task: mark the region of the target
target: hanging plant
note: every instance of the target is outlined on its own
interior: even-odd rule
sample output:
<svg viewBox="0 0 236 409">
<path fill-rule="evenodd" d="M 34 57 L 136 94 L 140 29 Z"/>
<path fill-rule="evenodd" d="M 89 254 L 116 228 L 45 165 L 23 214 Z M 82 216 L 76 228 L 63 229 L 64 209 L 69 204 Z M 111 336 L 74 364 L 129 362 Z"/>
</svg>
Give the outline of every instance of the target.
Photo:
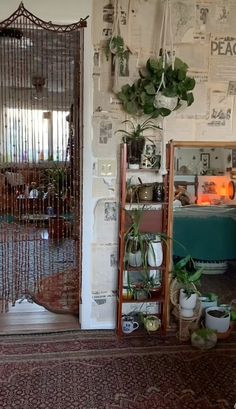
<svg viewBox="0 0 236 409">
<path fill-rule="evenodd" d="M 108 61 L 111 54 L 112 54 L 118 59 L 120 70 L 120 74 L 123 75 L 125 74 L 125 63 L 127 60 L 130 51 L 125 45 L 124 39 L 119 35 L 117 35 L 108 40 L 105 50 L 105 54 Z"/>
<path fill-rule="evenodd" d="M 124 110 L 128 113 L 133 115 L 136 114 L 141 115 L 146 114 L 155 118 L 159 116 L 166 117 L 174 110 L 176 110 L 181 107 L 184 103 L 189 107 L 194 101 L 194 97 L 192 91 L 195 86 L 195 80 L 187 75 L 188 65 L 178 58 L 175 58 L 174 62 L 171 64 L 162 58 L 158 59 L 149 58 L 144 69 L 139 71 L 139 79 L 132 84 L 125 84 L 117 94 L 118 98 L 121 100 Z"/>
</svg>

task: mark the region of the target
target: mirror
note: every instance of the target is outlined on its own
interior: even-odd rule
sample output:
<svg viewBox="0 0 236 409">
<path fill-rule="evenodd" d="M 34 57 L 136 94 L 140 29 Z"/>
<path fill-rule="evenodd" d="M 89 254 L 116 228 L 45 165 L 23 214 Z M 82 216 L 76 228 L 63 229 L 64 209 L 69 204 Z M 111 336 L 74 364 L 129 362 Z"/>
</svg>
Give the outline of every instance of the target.
<svg viewBox="0 0 236 409">
<path fill-rule="evenodd" d="M 229 303 L 236 298 L 236 196 L 235 192 L 236 182 L 236 143 L 192 142 L 170 142 L 170 199 L 173 204 L 169 234 L 173 239 L 173 261 L 190 254 L 195 262 L 195 267 L 203 267 L 203 275 L 201 281 L 201 294 L 213 293 L 217 294 L 220 303 Z"/>
</svg>

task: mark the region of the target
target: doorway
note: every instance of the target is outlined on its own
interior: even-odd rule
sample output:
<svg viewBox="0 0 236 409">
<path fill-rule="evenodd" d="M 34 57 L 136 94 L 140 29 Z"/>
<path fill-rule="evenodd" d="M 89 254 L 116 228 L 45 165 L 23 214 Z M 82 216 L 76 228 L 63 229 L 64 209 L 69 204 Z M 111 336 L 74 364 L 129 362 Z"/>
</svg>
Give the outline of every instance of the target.
<svg viewBox="0 0 236 409">
<path fill-rule="evenodd" d="M 9 18 L 0 23 L 0 196 L 0 256 L 1 261 L 0 282 L 0 308 L 2 313 L 7 313 L 10 306 L 24 302 L 36 303 L 53 313 L 64 313 L 79 316 L 81 259 L 82 215 L 82 160 L 83 120 L 82 116 L 83 60 L 83 30 L 87 22 L 82 19 L 77 23 L 63 26 L 42 21 L 28 11 L 21 2 L 18 9 Z"/>
</svg>

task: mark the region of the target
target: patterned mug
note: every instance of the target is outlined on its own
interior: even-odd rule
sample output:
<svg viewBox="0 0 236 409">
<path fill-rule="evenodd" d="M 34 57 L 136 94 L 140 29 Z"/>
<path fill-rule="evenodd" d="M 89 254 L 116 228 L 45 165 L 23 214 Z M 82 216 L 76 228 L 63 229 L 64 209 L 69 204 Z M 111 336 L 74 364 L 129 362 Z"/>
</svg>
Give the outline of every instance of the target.
<svg viewBox="0 0 236 409">
<path fill-rule="evenodd" d="M 122 329 L 123 333 L 127 334 L 131 333 L 135 330 L 139 328 L 139 323 L 135 321 L 134 320 L 132 317 L 124 317 L 122 320 Z"/>
</svg>

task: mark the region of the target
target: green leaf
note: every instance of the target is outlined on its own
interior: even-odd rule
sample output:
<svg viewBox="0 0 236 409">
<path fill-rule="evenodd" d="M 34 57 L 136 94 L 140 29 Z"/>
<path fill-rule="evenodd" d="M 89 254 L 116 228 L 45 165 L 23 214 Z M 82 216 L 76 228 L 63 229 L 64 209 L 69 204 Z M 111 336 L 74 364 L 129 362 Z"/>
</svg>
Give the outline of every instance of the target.
<svg viewBox="0 0 236 409">
<path fill-rule="evenodd" d="M 147 97 L 146 99 L 147 96 L 145 92 L 144 91 L 142 92 L 141 93 L 139 97 L 139 102 L 142 106 L 146 103 Z"/>
<path fill-rule="evenodd" d="M 186 77 L 186 70 L 180 69 L 178 71 L 177 77 L 179 81 L 183 81 Z"/>
<path fill-rule="evenodd" d="M 128 84 L 126 84 L 122 86 L 121 91 L 123 93 L 127 93 L 131 88 L 132 87 Z"/>
<path fill-rule="evenodd" d="M 166 88 L 165 87 L 162 91 L 163 95 L 164 95 L 168 97 L 174 97 L 178 95 L 177 90 L 177 86 L 174 84 L 171 85 L 173 86 Z"/>
<path fill-rule="evenodd" d="M 136 114 L 138 110 L 137 104 L 133 101 L 127 101 L 124 105 L 125 110 L 130 114 Z"/>
<path fill-rule="evenodd" d="M 203 269 L 200 269 L 198 270 L 191 275 L 189 276 L 189 280 L 191 283 L 195 283 L 195 282 L 199 281 L 200 278 L 202 274 Z"/>
<path fill-rule="evenodd" d="M 167 116 L 171 114 L 171 110 L 170 110 L 166 108 L 160 108 L 159 111 L 161 116 L 163 116 L 163 117 Z"/>
<path fill-rule="evenodd" d="M 181 60 L 182 59 L 176 57 L 175 59 L 174 66 L 174 67 L 176 70 L 179 69 L 187 71 L 188 67 L 188 65 Z"/>
<path fill-rule="evenodd" d="M 232 321 L 236 321 L 236 311 L 231 311 L 231 319 Z"/>
<path fill-rule="evenodd" d="M 178 261 L 175 265 L 176 268 L 179 269 L 183 268 L 184 267 L 190 262 L 191 258 L 190 254 L 189 256 L 188 254 L 187 256 Z"/>
<path fill-rule="evenodd" d="M 155 109 L 153 105 L 153 104 L 146 103 L 143 108 L 145 114 L 153 114 L 153 113 Z"/>
<path fill-rule="evenodd" d="M 154 83 L 149 83 L 149 84 L 144 87 L 144 88 L 148 95 L 155 95 L 156 93 L 156 89 L 154 85 L 152 84 Z"/>
<path fill-rule="evenodd" d="M 194 101 L 194 97 L 192 92 L 188 92 L 190 93 L 187 93 L 187 105 L 190 106 Z"/>
<path fill-rule="evenodd" d="M 184 86 L 187 91 L 193 90 L 193 89 L 195 86 L 196 82 L 194 78 L 187 77 L 184 82 Z"/>
<path fill-rule="evenodd" d="M 156 118 L 160 116 L 160 110 L 159 109 L 155 109 L 152 114 L 152 118 Z"/>
<path fill-rule="evenodd" d="M 127 95 L 121 91 L 117 93 L 117 95 L 118 99 L 122 101 L 123 102 L 127 102 L 128 100 Z"/>
</svg>

